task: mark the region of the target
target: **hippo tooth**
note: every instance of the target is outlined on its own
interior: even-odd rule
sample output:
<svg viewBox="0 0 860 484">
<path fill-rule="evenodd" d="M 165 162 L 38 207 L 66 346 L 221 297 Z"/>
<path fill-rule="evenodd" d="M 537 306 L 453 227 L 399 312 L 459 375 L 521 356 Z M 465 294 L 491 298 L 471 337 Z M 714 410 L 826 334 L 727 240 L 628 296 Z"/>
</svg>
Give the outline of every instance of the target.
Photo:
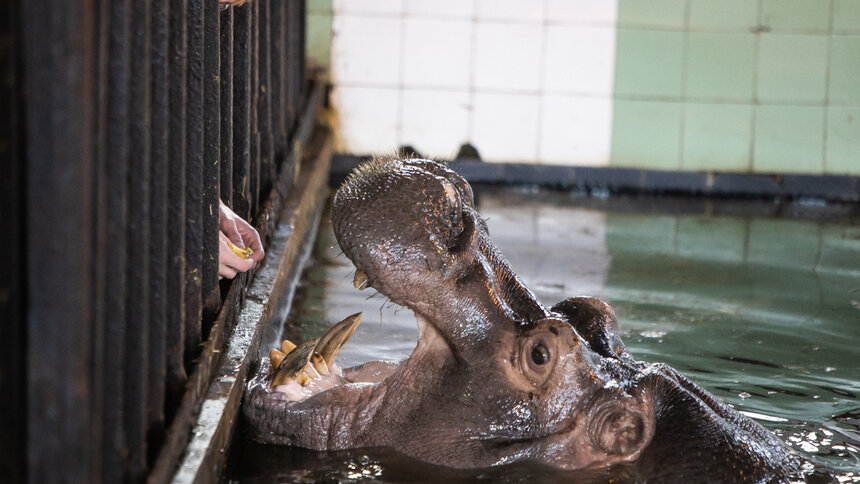
<svg viewBox="0 0 860 484">
<path fill-rule="evenodd" d="M 317 344 L 317 340 L 312 340 L 302 344 L 286 355 L 276 369 L 271 385 L 273 387 L 285 384 L 290 381 L 299 378 L 300 374 L 304 374 L 304 368 L 308 363 L 313 352 Z"/>
<path fill-rule="evenodd" d="M 300 385 L 304 387 L 309 381 L 310 379 L 306 372 L 302 372 L 299 376 L 297 380 Z"/>
<path fill-rule="evenodd" d="M 280 347 L 280 351 L 284 353 L 284 354 L 288 354 L 293 350 L 296 348 L 296 344 L 295 344 L 288 340 L 283 340 Z"/>
<path fill-rule="evenodd" d="M 353 282 L 354 287 L 360 290 L 364 290 L 368 287 L 367 280 L 368 278 L 367 274 L 359 269 L 356 269 L 354 277 Z"/>
<path fill-rule="evenodd" d="M 270 360 L 272 368 L 277 368 L 283 360 L 286 355 L 285 353 L 277 349 L 272 349 L 270 352 Z"/>
<path fill-rule="evenodd" d="M 328 330 L 320 339 L 316 347 L 316 352 L 323 358 L 328 368 L 333 364 L 335 358 L 343 346 L 353 333 L 359 324 L 362 318 L 362 313 L 356 313 L 346 318 Z"/>
<path fill-rule="evenodd" d="M 328 376 L 330 373 L 328 367 L 324 358 L 318 353 L 314 352 L 311 357 L 311 363 L 316 372 L 323 376 Z"/>
</svg>

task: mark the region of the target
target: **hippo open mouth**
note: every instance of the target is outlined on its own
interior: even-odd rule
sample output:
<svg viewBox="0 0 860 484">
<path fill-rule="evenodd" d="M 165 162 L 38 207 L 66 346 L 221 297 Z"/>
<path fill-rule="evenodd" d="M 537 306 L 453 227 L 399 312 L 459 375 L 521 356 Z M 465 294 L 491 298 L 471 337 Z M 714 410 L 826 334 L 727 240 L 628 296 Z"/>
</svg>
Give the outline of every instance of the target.
<svg viewBox="0 0 860 484">
<path fill-rule="evenodd" d="M 522 283 L 490 239 L 485 222 L 475 209 L 471 187 L 456 173 L 430 160 L 376 159 L 359 167 L 335 194 L 332 219 L 335 234 L 344 253 L 356 266 L 355 287 L 371 287 L 415 313 L 420 337 L 412 355 L 399 364 L 371 363 L 343 371 L 334 364 L 334 356 L 360 319 L 358 314 L 344 320 L 319 341 L 299 346 L 288 344 L 272 353 L 272 365 L 264 361 L 257 377 L 250 383 L 244 409 L 251 437 L 257 441 L 325 450 L 386 446 L 428 462 L 455 467 L 481 467 L 528 460 L 568 470 L 625 464 L 648 478 L 694 478 L 698 481 L 730 481 L 780 479 L 796 468 L 797 459 L 776 437 L 665 365 L 635 362 L 618 336 L 616 319 L 610 307 L 594 297 L 569 298 L 548 309 Z"/>
</svg>

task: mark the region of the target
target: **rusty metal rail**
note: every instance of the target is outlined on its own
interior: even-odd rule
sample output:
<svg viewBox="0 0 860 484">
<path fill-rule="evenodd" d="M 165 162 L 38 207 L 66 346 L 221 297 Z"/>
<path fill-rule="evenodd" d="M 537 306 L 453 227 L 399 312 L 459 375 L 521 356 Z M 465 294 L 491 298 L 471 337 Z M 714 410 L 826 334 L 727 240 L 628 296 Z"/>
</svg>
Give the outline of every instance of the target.
<svg viewBox="0 0 860 484">
<path fill-rule="evenodd" d="M 314 112 L 323 88 L 308 90 L 304 65 L 304 1 L 255 0 L 223 11 L 216 0 L 94 0 L 14 0 L 3 6 L 2 68 L 6 82 L 0 90 L 10 109 L 3 115 L 0 148 L 10 175 L 3 180 L 2 227 L 17 258 L 3 269 L 0 285 L 0 306 L 8 339 L 0 340 L 3 363 L 0 390 L 15 397 L 2 399 L 0 475 L 33 482 L 141 482 L 158 466 L 175 465 L 177 458 L 164 457 L 187 441 L 191 419 L 201 399 L 222 334 L 236 310 L 249 277 L 218 283 L 218 198 L 259 227 L 265 238 L 296 173 L 298 147 L 310 131 L 299 123 L 303 108 Z"/>
</svg>

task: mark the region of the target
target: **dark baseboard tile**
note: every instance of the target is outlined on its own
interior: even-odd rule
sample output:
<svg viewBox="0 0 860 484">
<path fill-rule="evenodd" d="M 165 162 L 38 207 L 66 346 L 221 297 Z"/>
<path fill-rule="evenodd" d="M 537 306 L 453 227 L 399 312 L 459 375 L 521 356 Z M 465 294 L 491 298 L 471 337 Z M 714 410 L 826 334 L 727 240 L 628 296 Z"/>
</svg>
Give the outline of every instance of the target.
<svg viewBox="0 0 860 484">
<path fill-rule="evenodd" d="M 712 196 L 728 198 L 795 199 L 809 198 L 843 202 L 860 202 L 860 177 L 853 176 L 815 175 L 774 175 L 731 173 L 712 173 L 648 170 L 624 168 L 540 165 L 513 163 L 488 163 L 477 160 L 456 160 L 448 163 L 450 167 L 472 183 L 515 185 L 532 185 L 556 189 L 619 193 L 665 193 L 700 196 Z M 369 156 L 335 155 L 332 160 L 330 183 L 334 186 L 339 185 L 350 171 Z"/>
</svg>

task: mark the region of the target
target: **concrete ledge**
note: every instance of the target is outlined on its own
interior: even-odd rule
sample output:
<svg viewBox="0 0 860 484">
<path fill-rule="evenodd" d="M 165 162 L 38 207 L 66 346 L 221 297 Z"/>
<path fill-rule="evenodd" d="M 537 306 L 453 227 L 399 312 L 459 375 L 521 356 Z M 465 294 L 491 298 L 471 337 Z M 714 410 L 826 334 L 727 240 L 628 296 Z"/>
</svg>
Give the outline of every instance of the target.
<svg viewBox="0 0 860 484">
<path fill-rule="evenodd" d="M 515 185 L 533 185 L 566 190 L 578 190 L 594 193 L 661 193 L 732 198 L 784 199 L 801 199 L 808 198 L 839 202 L 860 202 L 860 177 L 853 176 L 811 175 L 771 175 L 736 173 L 711 173 L 566 166 L 556 166 L 508 163 L 487 163 L 476 160 L 455 160 L 448 164 L 471 183 L 481 183 Z M 367 157 L 350 155 L 335 155 L 332 162 L 332 184 L 336 185 L 356 166 Z"/>
<path fill-rule="evenodd" d="M 199 482 L 204 483 L 220 481 L 241 403 L 246 379 L 257 360 L 260 346 L 268 334 L 274 334 L 283 324 L 290 306 L 293 293 L 315 237 L 319 219 L 328 194 L 326 184 L 329 173 L 332 146 L 330 133 L 325 129 L 309 145 L 303 148 L 305 155 L 291 191 L 274 226 L 264 262 L 246 291 L 244 302 L 237 310 L 236 321 L 207 390 L 192 430 L 192 437 L 173 480 L 177 483 Z"/>
</svg>

